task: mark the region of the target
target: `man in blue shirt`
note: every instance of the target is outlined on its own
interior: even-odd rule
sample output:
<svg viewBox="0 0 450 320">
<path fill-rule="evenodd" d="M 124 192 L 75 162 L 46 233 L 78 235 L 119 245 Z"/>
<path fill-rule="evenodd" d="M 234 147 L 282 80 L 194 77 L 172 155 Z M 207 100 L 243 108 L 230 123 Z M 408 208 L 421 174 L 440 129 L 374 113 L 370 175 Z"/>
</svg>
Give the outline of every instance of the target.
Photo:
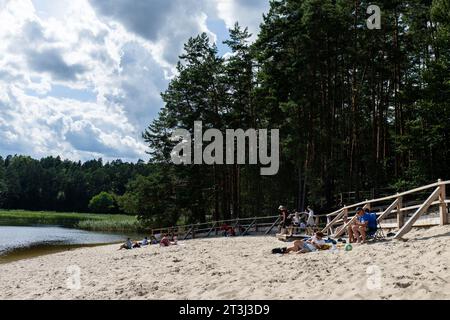
<svg viewBox="0 0 450 320">
<path fill-rule="evenodd" d="M 365 211 L 364 215 L 362 219 L 363 221 L 367 221 L 367 233 L 371 233 L 375 232 L 378 228 L 377 216 L 375 212 L 371 212 L 370 210 L 366 208 Z"/>
<path fill-rule="evenodd" d="M 366 240 L 367 233 L 372 233 L 377 230 L 377 217 L 375 213 L 371 213 L 368 209 L 357 208 L 356 210 L 357 218 L 353 225 L 351 226 L 352 234 L 357 243 L 361 242 L 365 244 Z"/>
</svg>

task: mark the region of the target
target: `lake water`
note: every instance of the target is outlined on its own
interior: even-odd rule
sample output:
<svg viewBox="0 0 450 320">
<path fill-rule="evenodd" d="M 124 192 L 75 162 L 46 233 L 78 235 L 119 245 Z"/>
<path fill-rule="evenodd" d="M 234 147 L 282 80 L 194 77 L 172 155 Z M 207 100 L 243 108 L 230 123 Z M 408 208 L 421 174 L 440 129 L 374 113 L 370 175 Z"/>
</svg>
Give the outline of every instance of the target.
<svg viewBox="0 0 450 320">
<path fill-rule="evenodd" d="M 3 263 L 44 254 L 68 250 L 82 246 L 90 246 L 120 242 L 125 240 L 128 236 L 116 234 L 86 231 L 55 226 L 0 226 L 0 263 Z"/>
</svg>

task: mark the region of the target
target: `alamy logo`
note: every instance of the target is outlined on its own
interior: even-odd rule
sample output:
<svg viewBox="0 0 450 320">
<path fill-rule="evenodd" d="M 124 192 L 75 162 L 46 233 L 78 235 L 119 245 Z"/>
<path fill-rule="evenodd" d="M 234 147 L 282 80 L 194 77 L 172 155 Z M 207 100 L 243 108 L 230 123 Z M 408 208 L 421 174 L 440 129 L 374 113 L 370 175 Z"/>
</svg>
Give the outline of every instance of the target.
<svg viewBox="0 0 450 320">
<path fill-rule="evenodd" d="M 379 6 L 375 5 L 370 5 L 367 9 L 367 14 L 371 14 L 371 15 L 367 20 L 367 28 L 370 30 L 379 29 L 377 30 L 381 29 L 381 10 Z"/>
<path fill-rule="evenodd" d="M 208 165 L 219 164 L 246 164 L 247 154 L 246 150 L 248 145 L 248 164 L 253 165 L 260 164 L 267 167 L 260 168 L 261 175 L 274 175 L 278 173 L 279 167 L 279 129 L 270 130 L 270 156 L 268 153 L 268 139 L 269 137 L 267 129 L 250 129 L 246 131 L 239 129 L 235 130 L 231 129 L 226 130 L 225 140 L 226 148 L 226 155 L 224 160 L 224 138 L 222 132 L 217 129 L 208 129 L 203 135 L 203 128 L 201 120 L 194 123 L 194 137 L 193 139 L 194 151 L 193 163 L 199 165 L 204 163 Z M 192 138 L 190 132 L 185 129 L 176 129 L 172 135 L 172 141 L 180 141 L 174 148 L 171 153 L 172 162 L 177 165 L 186 164 L 192 164 Z M 203 142 L 211 142 L 206 146 L 203 150 Z"/>
</svg>

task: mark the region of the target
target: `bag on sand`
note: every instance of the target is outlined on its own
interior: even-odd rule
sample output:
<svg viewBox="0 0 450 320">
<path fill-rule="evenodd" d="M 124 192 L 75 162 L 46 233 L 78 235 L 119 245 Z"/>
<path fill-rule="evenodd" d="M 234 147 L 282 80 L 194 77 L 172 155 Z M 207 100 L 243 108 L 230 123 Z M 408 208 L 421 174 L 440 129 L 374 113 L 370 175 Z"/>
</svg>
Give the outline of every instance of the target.
<svg viewBox="0 0 450 320">
<path fill-rule="evenodd" d="M 283 247 L 285 248 L 278 248 L 272 249 L 272 254 L 282 254 L 286 253 L 287 249 L 287 247 Z"/>
</svg>

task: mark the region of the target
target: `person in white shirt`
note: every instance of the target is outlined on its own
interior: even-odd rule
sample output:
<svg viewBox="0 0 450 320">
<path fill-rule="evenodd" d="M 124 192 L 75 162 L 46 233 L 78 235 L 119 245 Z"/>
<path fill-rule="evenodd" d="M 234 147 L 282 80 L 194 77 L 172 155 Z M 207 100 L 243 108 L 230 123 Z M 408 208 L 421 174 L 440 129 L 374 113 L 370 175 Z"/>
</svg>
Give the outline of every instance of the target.
<svg viewBox="0 0 450 320">
<path fill-rule="evenodd" d="M 293 217 L 293 222 L 294 226 L 299 226 L 300 224 L 300 217 L 298 212 L 295 212 L 294 216 Z"/>
<path fill-rule="evenodd" d="M 326 243 L 324 239 L 323 240 L 324 234 L 320 232 L 317 232 L 315 235 L 308 240 L 304 241 L 305 240 L 298 240 L 294 242 L 293 246 L 284 250 L 283 253 L 288 253 L 292 252 L 301 253 L 306 253 L 313 252 L 318 250 L 323 249 Z"/>
<path fill-rule="evenodd" d="M 326 244 L 325 240 L 323 238 L 323 233 L 319 232 L 317 232 L 312 238 L 307 241 L 306 242 L 305 247 L 311 252 L 319 250 Z"/>
<path fill-rule="evenodd" d="M 307 221 L 307 226 L 310 227 L 314 227 L 316 225 L 315 220 L 314 211 L 312 210 L 310 206 L 308 206 L 307 209 L 308 218 Z"/>
</svg>

